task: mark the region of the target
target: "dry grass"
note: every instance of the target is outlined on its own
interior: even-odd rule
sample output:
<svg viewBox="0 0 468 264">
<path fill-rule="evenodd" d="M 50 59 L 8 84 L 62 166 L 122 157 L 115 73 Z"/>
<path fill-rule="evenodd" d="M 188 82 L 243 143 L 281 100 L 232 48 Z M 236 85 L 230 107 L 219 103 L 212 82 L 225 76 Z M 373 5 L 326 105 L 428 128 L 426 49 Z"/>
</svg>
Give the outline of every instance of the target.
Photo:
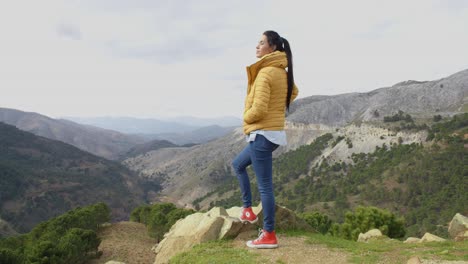
<svg viewBox="0 0 468 264">
<path fill-rule="evenodd" d="M 143 264 L 154 263 L 155 255 L 150 249 L 156 244 L 156 240 L 148 236 L 145 225 L 133 222 L 119 222 L 103 228 L 98 234 L 102 241 L 98 249 L 103 252 L 102 256 L 98 259 L 93 260 L 87 263 L 90 264 L 100 264 L 112 260 L 123 262 L 127 264 Z"/>
</svg>

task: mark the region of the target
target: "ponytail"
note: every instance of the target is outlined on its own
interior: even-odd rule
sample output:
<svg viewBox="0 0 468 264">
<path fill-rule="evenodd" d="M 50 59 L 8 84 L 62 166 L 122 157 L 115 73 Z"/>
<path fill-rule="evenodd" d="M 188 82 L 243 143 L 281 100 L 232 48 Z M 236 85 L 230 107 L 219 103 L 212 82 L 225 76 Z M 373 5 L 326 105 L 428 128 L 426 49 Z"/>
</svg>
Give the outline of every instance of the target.
<svg viewBox="0 0 468 264">
<path fill-rule="evenodd" d="M 289 107 L 293 89 L 294 85 L 293 67 L 293 63 L 292 52 L 288 41 L 284 38 L 279 36 L 277 32 L 269 30 L 263 33 L 267 38 L 270 46 L 276 46 L 276 50 L 285 52 L 287 57 L 288 64 L 287 71 L 287 86 L 288 86 L 287 90 L 286 107 L 289 112 Z"/>
<path fill-rule="evenodd" d="M 284 45 L 284 50 L 287 56 L 288 63 L 287 76 L 287 82 L 288 86 L 286 103 L 286 107 L 289 112 L 289 107 L 292 93 L 294 84 L 293 67 L 293 63 L 292 54 L 289 43 L 286 39 L 281 37 L 282 41 Z"/>
</svg>

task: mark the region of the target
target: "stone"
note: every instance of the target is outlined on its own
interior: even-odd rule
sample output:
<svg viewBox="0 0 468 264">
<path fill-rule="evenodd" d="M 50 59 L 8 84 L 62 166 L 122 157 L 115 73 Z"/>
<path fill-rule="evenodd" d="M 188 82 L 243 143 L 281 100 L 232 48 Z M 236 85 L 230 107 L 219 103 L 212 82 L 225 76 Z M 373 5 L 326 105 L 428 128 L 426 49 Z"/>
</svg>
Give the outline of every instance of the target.
<svg viewBox="0 0 468 264">
<path fill-rule="evenodd" d="M 448 229 L 449 234 L 451 238 L 453 238 L 458 241 L 464 240 L 468 239 L 468 217 L 463 216 L 459 213 L 457 213 L 453 218 L 450 223 Z"/>
<path fill-rule="evenodd" d="M 455 236 L 454 240 L 457 241 L 463 241 L 468 240 L 468 230 L 464 231 L 463 231 L 456 236 Z"/>
<path fill-rule="evenodd" d="M 402 243 L 419 243 L 420 241 L 420 239 L 415 237 L 409 237 Z"/>
<path fill-rule="evenodd" d="M 116 261 L 111 260 L 111 261 L 106 262 L 105 264 L 125 264 L 127 263 Z"/>
<path fill-rule="evenodd" d="M 435 235 L 431 234 L 427 232 L 426 232 L 422 238 L 421 238 L 419 242 L 421 243 L 426 242 L 442 242 L 447 240 L 442 238 L 441 238 Z"/>
<path fill-rule="evenodd" d="M 365 234 L 361 233 L 359 235 L 357 241 L 360 242 L 367 242 L 373 238 L 382 237 L 382 232 L 378 229 L 372 229 L 368 231 Z"/>
<path fill-rule="evenodd" d="M 418 258 L 420 257 L 414 256 L 410 258 L 407 262 L 407 264 L 422 264 L 421 260 Z"/>
<path fill-rule="evenodd" d="M 210 212 L 206 213 L 195 213 L 186 217 L 182 220 L 177 221 L 171 228 L 168 233 L 164 234 L 164 239 L 160 242 L 156 248 L 156 257 L 155 264 L 164 263 L 169 263 L 169 259 L 176 254 L 187 250 L 193 247 L 194 245 L 209 241 L 218 239 L 219 232 L 224 222 L 224 219 L 216 214 L 216 212 Z"/>
</svg>

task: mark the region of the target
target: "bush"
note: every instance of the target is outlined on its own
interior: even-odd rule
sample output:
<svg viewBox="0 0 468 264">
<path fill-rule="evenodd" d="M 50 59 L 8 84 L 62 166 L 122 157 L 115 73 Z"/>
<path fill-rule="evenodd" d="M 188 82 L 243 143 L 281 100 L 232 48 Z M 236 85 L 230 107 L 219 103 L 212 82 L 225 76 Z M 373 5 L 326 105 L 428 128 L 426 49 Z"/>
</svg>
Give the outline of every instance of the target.
<svg viewBox="0 0 468 264">
<path fill-rule="evenodd" d="M 132 211 L 130 219 L 132 221 L 142 223 L 146 225 L 150 236 L 155 238 L 159 240 L 163 238 L 163 236 L 171 227 L 176 221 L 187 216 L 188 215 L 194 213 L 194 211 L 185 209 L 177 208 L 174 204 L 170 203 L 159 203 L 161 204 L 147 205 L 143 205 L 136 208 Z"/>
<path fill-rule="evenodd" d="M 328 232 L 332 224 L 332 222 L 327 215 L 323 214 L 319 212 L 307 212 L 309 213 L 304 213 L 300 216 L 313 228 L 317 231 L 323 234 L 329 233 Z"/>
<path fill-rule="evenodd" d="M 356 240 L 360 232 L 363 233 L 375 228 L 380 230 L 385 235 L 391 238 L 402 238 L 406 233 L 404 225 L 404 220 L 401 218 L 397 218 L 395 215 L 388 211 L 374 207 L 368 207 L 358 206 L 354 213 L 348 212 L 345 215 L 345 221 L 342 225 L 334 224 L 331 229 L 331 233 L 335 236 L 338 236 L 347 239 Z"/>
<path fill-rule="evenodd" d="M 77 208 L 57 217 L 51 219 L 36 226 L 30 233 L 23 235 L 0 240 L 0 263 L 63 263 L 71 264 L 78 263 L 84 263 L 90 258 L 97 256 L 100 240 L 95 232 L 102 223 L 109 221 L 110 215 L 110 210 L 106 204 L 102 203 L 96 204 L 81 208 Z"/>
</svg>

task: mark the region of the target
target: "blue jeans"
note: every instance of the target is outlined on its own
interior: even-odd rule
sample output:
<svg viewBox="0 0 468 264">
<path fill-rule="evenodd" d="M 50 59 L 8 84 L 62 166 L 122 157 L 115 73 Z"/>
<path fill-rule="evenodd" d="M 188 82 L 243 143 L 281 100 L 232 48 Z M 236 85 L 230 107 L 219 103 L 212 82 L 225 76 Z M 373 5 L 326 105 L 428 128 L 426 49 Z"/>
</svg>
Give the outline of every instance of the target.
<svg viewBox="0 0 468 264">
<path fill-rule="evenodd" d="M 244 208 L 251 207 L 252 203 L 252 197 L 250 183 L 246 168 L 252 163 L 256 176 L 258 188 L 262 204 L 264 220 L 264 229 L 269 232 L 274 231 L 275 219 L 275 200 L 273 191 L 272 170 L 272 152 L 279 146 L 271 142 L 262 135 L 257 134 L 255 140 L 250 142 L 237 156 L 233 161 L 232 165 L 235 171 L 240 184 L 242 199 Z"/>
</svg>

